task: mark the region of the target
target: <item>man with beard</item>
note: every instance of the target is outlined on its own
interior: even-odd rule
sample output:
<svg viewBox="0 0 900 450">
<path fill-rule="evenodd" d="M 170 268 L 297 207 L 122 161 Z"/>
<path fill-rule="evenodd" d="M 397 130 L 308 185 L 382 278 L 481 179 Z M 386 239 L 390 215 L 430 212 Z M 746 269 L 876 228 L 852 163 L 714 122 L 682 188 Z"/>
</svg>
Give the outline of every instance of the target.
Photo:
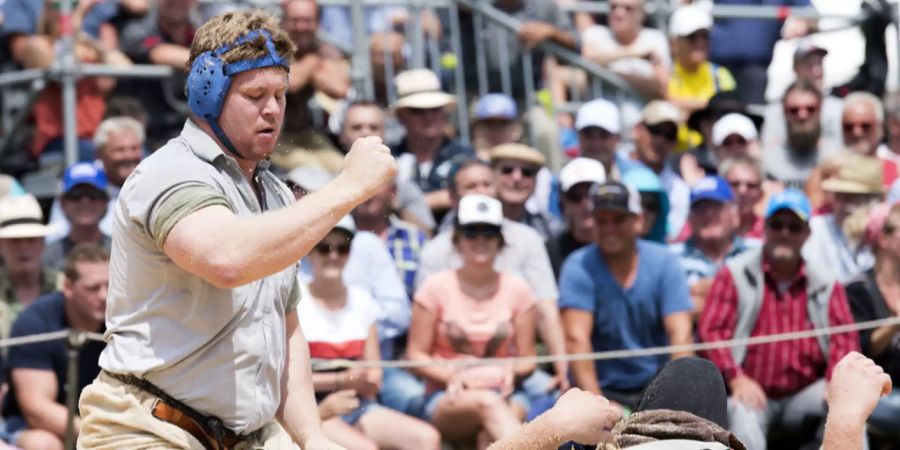
<svg viewBox="0 0 900 450">
<path fill-rule="evenodd" d="M 109 200 L 105 214 L 99 223 L 100 231 L 108 236 L 112 236 L 112 224 L 113 210 L 111 206 L 115 205 L 120 190 L 128 177 L 142 160 L 145 136 L 143 126 L 136 120 L 129 117 L 110 117 L 100 123 L 94 137 L 94 143 L 96 154 L 106 175 L 106 191 Z M 71 226 L 64 214 L 60 202 L 55 202 L 50 215 L 50 223 L 53 228 L 53 234 L 48 237 L 47 242 L 53 242 L 60 239 L 69 234 Z"/>
<path fill-rule="evenodd" d="M 764 244 L 761 250 L 749 251 L 728 263 L 715 277 L 699 322 L 699 338 L 704 342 L 746 338 L 852 324 L 853 320 L 843 288 L 829 272 L 821 269 L 818 264 L 807 264 L 800 250 L 810 235 L 809 220 L 811 213 L 810 203 L 802 192 L 789 188 L 771 198 L 767 208 Z M 792 436 L 805 436 L 810 420 L 815 428 L 824 424 L 826 382 L 838 361 L 850 352 L 858 350 L 859 342 L 856 332 L 707 351 L 707 356 L 720 368 L 730 389 L 729 410 L 729 429 L 751 450 L 764 450 L 767 446 L 767 434 L 771 428 L 789 430 Z"/>
<path fill-rule="evenodd" d="M 836 149 L 821 139 L 821 119 L 822 93 L 810 82 L 800 79 L 787 89 L 783 98 L 783 108 L 787 123 L 787 140 L 782 146 L 770 148 L 763 152 L 762 162 L 764 171 L 767 177 L 782 182 L 789 187 L 803 189 L 811 172 L 822 158 Z"/>
</svg>

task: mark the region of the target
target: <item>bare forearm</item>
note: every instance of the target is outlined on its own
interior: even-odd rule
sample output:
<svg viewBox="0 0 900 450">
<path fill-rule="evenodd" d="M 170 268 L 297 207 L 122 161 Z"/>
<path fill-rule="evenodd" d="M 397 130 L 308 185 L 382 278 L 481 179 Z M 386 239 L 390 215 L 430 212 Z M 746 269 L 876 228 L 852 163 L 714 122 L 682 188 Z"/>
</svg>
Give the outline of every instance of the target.
<svg viewBox="0 0 900 450">
<path fill-rule="evenodd" d="M 551 355 L 566 355 L 566 347 L 565 338 L 560 321 L 559 312 L 555 301 L 549 300 L 544 300 L 536 302 L 536 308 L 538 324 L 538 330 L 548 350 Z M 554 366 L 557 374 L 563 375 L 568 372 L 568 367 L 565 361 L 554 362 Z"/>
<path fill-rule="evenodd" d="M 451 202 L 449 193 L 446 189 L 444 190 L 436 191 L 425 194 L 425 198 L 426 202 L 431 210 L 445 210 L 450 208 Z"/>
<path fill-rule="evenodd" d="M 674 346 L 687 345 L 691 344 L 693 339 L 692 332 L 692 312 L 678 312 L 665 317 L 664 320 L 664 327 L 669 338 L 670 345 Z M 688 356 L 693 356 L 693 352 L 688 350 L 671 354 L 673 359 Z"/>
<path fill-rule="evenodd" d="M 514 435 L 505 439 L 496 442 L 489 447 L 488 450 L 554 450 L 567 441 L 562 432 L 560 426 L 545 416 L 540 416 L 520 429 L 520 431 Z"/>
<path fill-rule="evenodd" d="M 862 450 L 863 445 L 865 422 L 866 418 L 856 417 L 842 417 L 841 411 L 833 411 L 828 414 L 826 425 L 822 450 Z"/>
<path fill-rule="evenodd" d="M 452 377 L 453 373 L 448 367 L 436 365 L 428 365 L 409 369 L 414 373 L 414 374 L 429 381 L 431 381 L 442 385 L 446 385 Z M 409 358 L 415 361 L 430 361 L 433 359 L 424 354 L 410 353 Z"/>
<path fill-rule="evenodd" d="M 282 378 L 282 401 L 277 414 L 277 419 L 291 437 L 293 441 L 303 446 L 306 441 L 317 434 L 321 434 L 321 424 L 313 390 L 313 379 L 310 367 L 308 346 L 299 328 L 295 331 L 298 335 L 291 338 L 290 346 L 284 374 Z"/>
<path fill-rule="evenodd" d="M 172 67 L 179 70 L 186 70 L 186 65 L 189 58 L 189 49 L 178 45 L 170 44 L 160 44 L 149 51 L 149 56 L 150 63 L 165 65 Z"/>
<path fill-rule="evenodd" d="M 338 61 L 324 60 L 313 73 L 313 83 L 315 87 L 331 97 L 340 98 L 345 98 L 350 87 L 349 71 L 347 66 Z"/>
<path fill-rule="evenodd" d="M 551 35 L 550 40 L 569 49 L 573 50 L 577 50 L 577 41 L 575 37 L 571 34 L 558 29 Z"/>
<path fill-rule="evenodd" d="M 289 77 L 288 92 L 295 93 L 304 88 L 312 82 L 314 73 L 319 64 L 320 58 L 316 55 L 308 55 L 298 61 L 292 63 Z"/>
<path fill-rule="evenodd" d="M 25 413 L 25 417 L 27 421 L 29 428 L 45 430 L 61 438 L 65 436 L 68 417 L 68 409 L 63 405 L 52 401 L 48 401 L 32 407 L 30 413 Z M 80 419 L 77 416 L 74 429 L 78 431 Z"/>
</svg>

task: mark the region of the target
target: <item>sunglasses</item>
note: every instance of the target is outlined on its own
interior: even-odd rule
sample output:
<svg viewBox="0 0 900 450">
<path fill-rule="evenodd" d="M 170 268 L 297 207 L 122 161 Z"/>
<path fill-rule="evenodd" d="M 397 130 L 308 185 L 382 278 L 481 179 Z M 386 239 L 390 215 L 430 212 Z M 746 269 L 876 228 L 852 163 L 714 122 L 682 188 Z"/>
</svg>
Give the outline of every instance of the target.
<svg viewBox="0 0 900 450">
<path fill-rule="evenodd" d="M 76 189 L 64 194 L 63 198 L 74 201 L 79 201 L 83 199 L 96 200 L 104 200 L 108 199 L 108 195 L 105 192 L 98 189 Z"/>
<path fill-rule="evenodd" d="M 648 131 L 652 134 L 663 138 L 669 141 L 676 141 L 677 139 L 678 129 L 674 124 L 665 123 L 664 124 L 646 125 Z"/>
<path fill-rule="evenodd" d="M 322 256 L 329 256 L 332 252 L 336 252 L 340 256 L 347 256 L 350 252 L 351 247 L 350 243 L 344 243 L 335 245 L 323 243 L 318 243 L 314 248 L 317 253 Z"/>
<path fill-rule="evenodd" d="M 776 220 L 772 220 L 767 223 L 767 227 L 772 231 L 778 233 L 787 230 L 792 234 L 799 234 L 803 232 L 806 228 L 805 224 L 798 222 L 784 222 Z"/>
<path fill-rule="evenodd" d="M 522 166 L 508 165 L 504 165 L 500 167 L 500 172 L 504 175 L 511 175 L 518 169 L 523 177 L 530 178 L 534 177 L 537 173 L 539 169 L 534 167 Z"/>
<path fill-rule="evenodd" d="M 786 109 L 790 115 L 797 116 L 801 111 L 805 112 L 809 114 L 814 114 L 819 110 L 818 106 L 788 106 Z"/>
<path fill-rule="evenodd" d="M 858 126 L 865 133 L 869 133 L 875 126 L 874 122 L 843 122 L 842 126 L 844 133 L 851 134 Z"/>
<path fill-rule="evenodd" d="M 461 226 L 459 229 L 462 236 L 467 239 L 475 239 L 480 237 L 487 238 L 495 238 L 500 236 L 500 228 L 492 225 L 474 225 L 470 226 Z"/>
<path fill-rule="evenodd" d="M 744 187 L 748 189 L 757 189 L 761 188 L 761 183 L 757 182 L 735 181 L 729 181 L 730 186 L 735 190 L 741 189 L 739 188 Z"/>
<path fill-rule="evenodd" d="M 584 199 L 588 197 L 588 194 L 583 192 L 579 192 L 575 190 L 571 189 L 563 194 L 566 201 L 573 203 L 581 203 Z"/>
<path fill-rule="evenodd" d="M 704 30 L 700 30 L 692 33 L 684 37 L 693 43 L 699 40 L 703 40 L 708 41 L 710 40 L 710 36 L 709 31 Z"/>
</svg>

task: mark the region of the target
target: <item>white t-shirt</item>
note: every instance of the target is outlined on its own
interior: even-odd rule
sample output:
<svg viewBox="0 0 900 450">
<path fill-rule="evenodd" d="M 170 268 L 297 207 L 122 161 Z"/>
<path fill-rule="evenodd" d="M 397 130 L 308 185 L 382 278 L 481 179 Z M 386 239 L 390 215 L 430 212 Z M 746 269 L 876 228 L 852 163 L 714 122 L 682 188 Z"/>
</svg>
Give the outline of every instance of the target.
<svg viewBox="0 0 900 450">
<path fill-rule="evenodd" d="M 338 310 L 327 310 L 314 301 L 307 285 L 301 285 L 301 300 L 298 305 L 298 314 L 301 328 L 308 343 L 311 357 L 323 359 L 362 359 L 370 328 L 377 321 L 379 314 L 379 306 L 366 290 L 352 286 L 347 288 L 347 302 L 344 307 Z"/>
<path fill-rule="evenodd" d="M 612 32 L 606 26 L 596 25 L 586 29 L 582 35 L 582 46 L 589 46 L 602 51 L 608 51 L 626 48 L 653 50 L 658 58 L 660 58 L 665 67 L 671 67 L 672 63 L 667 39 L 659 30 L 643 28 L 634 42 L 628 46 L 624 46 L 616 40 Z M 646 77 L 653 77 L 653 66 L 648 60 L 640 58 L 625 58 L 614 61 L 608 65 L 610 69 L 618 73 Z"/>
</svg>

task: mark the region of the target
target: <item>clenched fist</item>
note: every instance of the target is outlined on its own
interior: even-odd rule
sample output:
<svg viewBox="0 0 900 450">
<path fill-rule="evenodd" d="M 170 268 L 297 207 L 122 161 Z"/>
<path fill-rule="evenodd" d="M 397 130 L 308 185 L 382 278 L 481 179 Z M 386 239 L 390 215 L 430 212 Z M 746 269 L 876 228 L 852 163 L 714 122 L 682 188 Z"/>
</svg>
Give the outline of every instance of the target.
<svg viewBox="0 0 900 450">
<path fill-rule="evenodd" d="M 397 171 L 396 165 L 388 147 L 383 144 L 380 137 L 370 136 L 357 139 L 353 144 L 345 158 L 342 172 L 340 176 L 357 189 L 368 199 L 380 190 L 385 184 L 393 179 Z"/>
</svg>

